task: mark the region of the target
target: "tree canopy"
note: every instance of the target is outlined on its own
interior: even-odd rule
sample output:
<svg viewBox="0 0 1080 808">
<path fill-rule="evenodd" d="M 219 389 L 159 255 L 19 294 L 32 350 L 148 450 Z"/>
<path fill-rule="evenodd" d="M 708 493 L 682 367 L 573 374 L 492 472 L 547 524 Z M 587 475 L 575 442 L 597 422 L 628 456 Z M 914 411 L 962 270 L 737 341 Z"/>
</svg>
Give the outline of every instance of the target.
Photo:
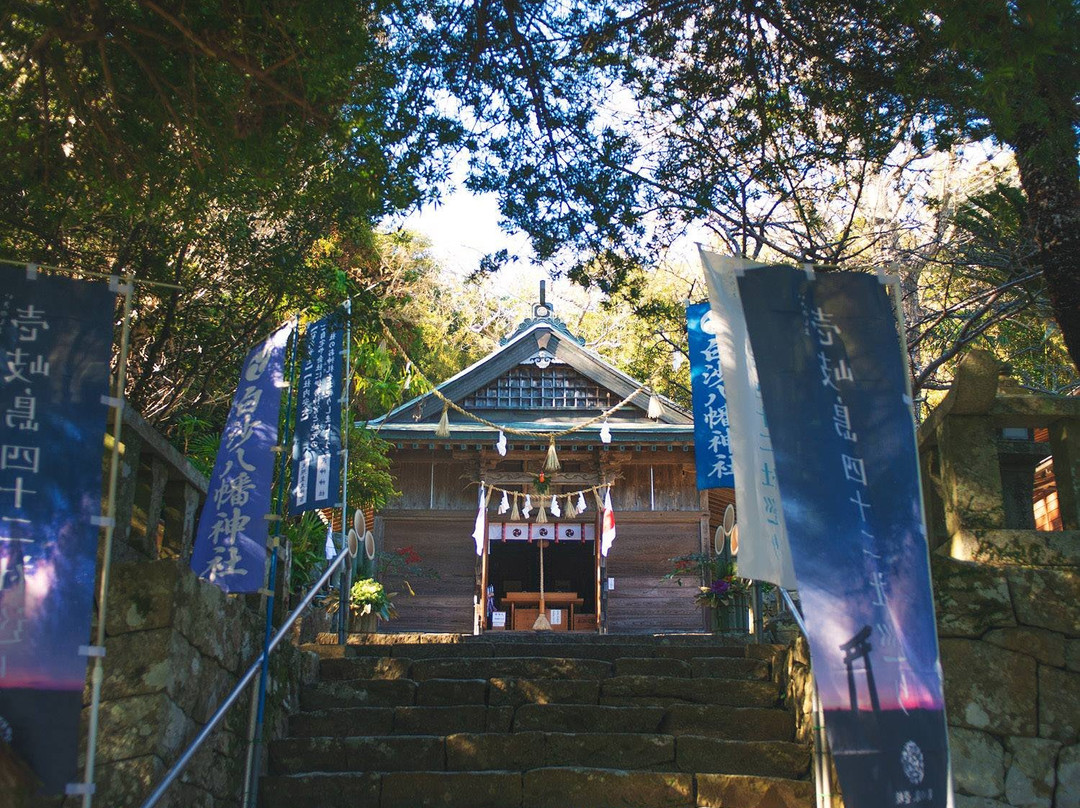
<svg viewBox="0 0 1080 808">
<path fill-rule="evenodd" d="M 455 99 L 474 154 L 470 184 L 474 189 L 498 191 L 506 221 L 531 235 L 539 260 L 560 263 L 579 280 L 615 290 L 640 266 L 655 263 L 656 248 L 691 221 L 705 222 L 728 247 L 753 257 L 767 249 L 783 258 L 855 266 L 866 247 L 865 232 L 852 227 L 873 178 L 901 150 L 905 155 L 990 138 L 1014 152 L 1026 202 L 1023 223 L 1037 250 L 1032 260 L 1074 363 L 1080 358 L 1080 176 L 1077 160 L 1080 13 L 1072 0 L 996 3 L 973 0 L 863 0 L 838 6 L 832 3 L 729 0 L 638 0 L 630 2 L 536 2 L 424 4 L 428 25 L 411 42 L 409 64 L 444 66 L 435 85 Z"/>
</svg>

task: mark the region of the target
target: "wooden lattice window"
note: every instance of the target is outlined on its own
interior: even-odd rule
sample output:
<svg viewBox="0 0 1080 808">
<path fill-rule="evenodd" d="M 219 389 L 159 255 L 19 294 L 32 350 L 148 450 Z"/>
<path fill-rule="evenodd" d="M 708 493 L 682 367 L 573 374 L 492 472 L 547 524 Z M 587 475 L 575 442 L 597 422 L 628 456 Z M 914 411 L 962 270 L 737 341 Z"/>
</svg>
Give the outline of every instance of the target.
<svg viewBox="0 0 1080 808">
<path fill-rule="evenodd" d="M 568 367 L 553 365 L 543 369 L 532 366 L 519 366 L 466 398 L 462 405 L 467 409 L 566 409 L 605 410 L 617 403 L 612 393 Z"/>
</svg>

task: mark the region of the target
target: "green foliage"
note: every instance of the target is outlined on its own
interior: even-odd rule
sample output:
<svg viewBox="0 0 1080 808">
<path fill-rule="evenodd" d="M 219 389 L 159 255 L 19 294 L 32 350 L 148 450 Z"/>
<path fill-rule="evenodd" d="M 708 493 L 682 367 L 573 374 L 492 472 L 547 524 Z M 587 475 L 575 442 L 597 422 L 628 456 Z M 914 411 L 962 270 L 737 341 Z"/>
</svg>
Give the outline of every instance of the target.
<svg viewBox="0 0 1080 808">
<path fill-rule="evenodd" d="M 712 607 L 729 606 L 737 597 L 748 595 L 751 586 L 749 581 L 738 577 L 735 562 L 706 553 L 696 553 L 675 557 L 668 560 L 672 568 L 663 576 L 661 580 L 674 580 L 679 586 L 683 586 L 683 578 L 692 577 L 696 586 L 695 603 Z"/>
<path fill-rule="evenodd" d="M 355 618 L 374 613 L 379 619 L 390 620 L 397 616 L 397 612 L 393 605 L 392 598 L 396 597 L 396 593 L 387 593 L 382 584 L 371 578 L 364 578 L 354 582 L 350 591 L 350 617 Z M 340 600 L 336 590 L 329 595 L 324 604 L 330 614 L 336 614 L 340 607 Z"/>
<path fill-rule="evenodd" d="M 294 592 L 306 592 L 314 584 L 325 567 L 325 544 L 327 527 L 314 511 L 304 512 L 298 519 L 286 520 L 284 527 L 284 535 L 290 545 L 292 555 L 291 588 Z"/>
</svg>

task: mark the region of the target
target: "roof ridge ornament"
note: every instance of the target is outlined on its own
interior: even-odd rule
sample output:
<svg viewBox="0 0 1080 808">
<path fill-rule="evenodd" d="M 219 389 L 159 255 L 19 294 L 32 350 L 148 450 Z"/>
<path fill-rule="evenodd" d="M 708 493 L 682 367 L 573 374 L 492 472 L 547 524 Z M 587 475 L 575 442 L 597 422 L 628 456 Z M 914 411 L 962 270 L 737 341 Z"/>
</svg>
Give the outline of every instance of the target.
<svg viewBox="0 0 1080 808">
<path fill-rule="evenodd" d="M 540 288 L 539 301 L 531 306 L 531 317 L 526 318 L 514 331 L 511 335 L 500 340 L 500 345 L 504 345 L 529 329 L 537 325 L 549 325 L 552 330 L 582 346 L 586 344 L 585 339 L 574 335 L 566 324 L 555 315 L 554 308 L 547 300 L 546 280 L 540 280 Z"/>
</svg>

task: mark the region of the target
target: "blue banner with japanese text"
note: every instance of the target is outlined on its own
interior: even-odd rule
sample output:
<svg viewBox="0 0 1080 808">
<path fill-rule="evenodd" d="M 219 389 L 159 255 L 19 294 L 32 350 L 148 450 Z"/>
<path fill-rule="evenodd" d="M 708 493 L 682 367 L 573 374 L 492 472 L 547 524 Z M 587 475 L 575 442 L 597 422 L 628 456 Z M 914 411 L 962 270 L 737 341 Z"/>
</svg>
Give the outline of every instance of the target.
<svg viewBox="0 0 1080 808">
<path fill-rule="evenodd" d="M 61 793 L 66 783 L 75 781 L 79 723 L 87 659 L 78 650 L 89 642 L 102 502 L 103 437 L 106 429 L 115 296 L 105 283 L 5 270 L 0 298 L 0 563 L 0 734 L 10 731 L 13 749 L 26 761 L 49 793 Z"/>
<path fill-rule="evenodd" d="M 294 437 L 290 511 L 295 514 L 318 508 L 328 508 L 340 505 L 340 479 L 342 388 L 343 312 L 324 318 L 310 325 L 306 331 L 304 352 L 299 374 L 296 423 Z"/>
<path fill-rule="evenodd" d="M 196 574 L 211 581 L 228 593 L 254 593 L 264 586 L 267 559 L 268 517 L 271 513 L 275 457 L 283 380 L 285 347 L 295 326 L 291 321 L 253 349 L 245 359 L 212 474 L 197 531 L 191 565 Z"/>
<path fill-rule="evenodd" d="M 948 797 L 948 745 L 926 535 L 923 522 L 913 426 L 897 323 L 888 289 L 873 275 L 843 272 L 814 273 L 786 266 L 749 269 L 738 280 L 771 437 L 793 563 L 808 630 L 814 671 L 845 802 L 851 808 L 879 808 L 883 806 L 947 806 Z"/>
<path fill-rule="evenodd" d="M 695 458 L 698 490 L 734 487 L 734 477 L 729 437 L 729 424 L 719 350 L 715 334 L 708 325 L 712 316 L 708 302 L 689 305 L 686 310 L 695 442 Z"/>
</svg>

